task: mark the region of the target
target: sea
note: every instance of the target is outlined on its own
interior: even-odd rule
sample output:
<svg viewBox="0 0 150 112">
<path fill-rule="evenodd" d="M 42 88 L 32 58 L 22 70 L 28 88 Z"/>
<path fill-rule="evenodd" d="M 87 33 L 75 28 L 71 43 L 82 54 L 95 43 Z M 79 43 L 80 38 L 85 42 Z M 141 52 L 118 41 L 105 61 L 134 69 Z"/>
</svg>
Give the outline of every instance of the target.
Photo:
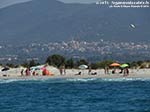
<svg viewBox="0 0 150 112">
<path fill-rule="evenodd" d="M 132 78 L 125 78 L 103 79 L 97 78 L 75 79 L 69 79 L 33 79 L 29 80 L 21 79 L 0 79 L 0 112 L 150 112 L 150 79 Z"/>
</svg>

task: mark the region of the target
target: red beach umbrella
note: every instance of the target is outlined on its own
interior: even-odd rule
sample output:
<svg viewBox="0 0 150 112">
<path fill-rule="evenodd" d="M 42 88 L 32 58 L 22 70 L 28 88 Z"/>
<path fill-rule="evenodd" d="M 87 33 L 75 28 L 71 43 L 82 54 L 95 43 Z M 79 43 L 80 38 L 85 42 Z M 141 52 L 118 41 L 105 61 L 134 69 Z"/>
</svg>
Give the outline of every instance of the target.
<svg viewBox="0 0 150 112">
<path fill-rule="evenodd" d="M 113 63 L 108 66 L 115 67 L 119 67 L 121 65 L 118 63 Z"/>
</svg>

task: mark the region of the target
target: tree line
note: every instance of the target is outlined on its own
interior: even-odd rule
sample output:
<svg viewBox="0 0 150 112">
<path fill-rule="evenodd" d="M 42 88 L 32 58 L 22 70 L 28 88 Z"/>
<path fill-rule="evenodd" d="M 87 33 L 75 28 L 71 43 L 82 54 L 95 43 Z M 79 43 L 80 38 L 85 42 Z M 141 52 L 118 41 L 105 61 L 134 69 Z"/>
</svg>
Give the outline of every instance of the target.
<svg viewBox="0 0 150 112">
<path fill-rule="evenodd" d="M 72 58 L 68 59 L 61 55 L 57 54 L 53 54 L 53 55 L 48 56 L 45 62 L 45 64 L 46 64 L 57 67 L 58 68 L 62 66 L 65 66 L 67 68 L 79 68 L 77 67 L 83 64 L 90 66 L 92 69 L 105 68 L 105 67 L 110 65 L 112 63 L 116 61 L 112 60 L 105 60 L 92 63 L 87 61 L 86 59 L 80 59 L 76 60 Z M 135 61 L 127 63 L 128 65 L 129 63 L 130 68 L 150 68 L 150 60 L 145 60 L 147 61 Z M 30 67 L 39 65 L 41 64 L 35 61 L 36 60 L 32 60 L 28 62 L 23 62 L 25 63 L 21 64 L 21 66 L 26 67 Z M 6 66 L 14 68 L 14 67 L 18 67 L 20 65 L 6 64 Z"/>
</svg>

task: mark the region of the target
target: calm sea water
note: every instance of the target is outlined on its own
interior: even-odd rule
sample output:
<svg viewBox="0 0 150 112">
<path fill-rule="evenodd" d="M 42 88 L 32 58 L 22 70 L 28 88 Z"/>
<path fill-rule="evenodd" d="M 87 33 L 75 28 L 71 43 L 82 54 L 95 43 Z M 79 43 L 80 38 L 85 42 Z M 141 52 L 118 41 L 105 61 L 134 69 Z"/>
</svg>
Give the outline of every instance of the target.
<svg viewBox="0 0 150 112">
<path fill-rule="evenodd" d="M 132 78 L 126 79 L 96 79 L 92 78 L 90 79 L 59 79 L 37 80 L 17 80 L 13 79 L 5 80 L 0 80 L 0 112 L 150 112 L 150 80 L 142 79 L 130 79 Z"/>
</svg>

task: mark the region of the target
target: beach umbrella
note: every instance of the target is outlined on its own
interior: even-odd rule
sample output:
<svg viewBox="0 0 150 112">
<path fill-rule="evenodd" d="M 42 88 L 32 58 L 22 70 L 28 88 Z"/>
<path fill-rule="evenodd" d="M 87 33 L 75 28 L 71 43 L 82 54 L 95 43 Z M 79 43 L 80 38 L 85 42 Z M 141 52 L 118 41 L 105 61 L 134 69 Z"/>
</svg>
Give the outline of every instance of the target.
<svg viewBox="0 0 150 112">
<path fill-rule="evenodd" d="M 86 65 L 81 65 L 77 68 L 82 69 L 87 69 L 89 67 Z"/>
<path fill-rule="evenodd" d="M 39 70 L 39 68 L 37 67 L 32 67 L 29 69 L 34 71 L 35 70 Z"/>
<path fill-rule="evenodd" d="M 83 64 L 84 65 L 80 65 L 78 68 L 82 70 L 84 72 L 84 70 L 88 68 L 88 66 Z M 84 74 L 85 73 L 83 73 L 83 74 Z"/>
<path fill-rule="evenodd" d="M 119 66 L 122 68 L 125 68 L 130 66 L 127 64 L 123 64 Z"/>
<path fill-rule="evenodd" d="M 45 69 L 45 66 L 43 65 L 37 65 L 39 66 L 34 66 L 29 69 L 31 70 L 41 70 Z"/>
<path fill-rule="evenodd" d="M 115 67 L 119 67 L 121 65 L 118 63 L 113 63 L 108 66 Z"/>
</svg>

